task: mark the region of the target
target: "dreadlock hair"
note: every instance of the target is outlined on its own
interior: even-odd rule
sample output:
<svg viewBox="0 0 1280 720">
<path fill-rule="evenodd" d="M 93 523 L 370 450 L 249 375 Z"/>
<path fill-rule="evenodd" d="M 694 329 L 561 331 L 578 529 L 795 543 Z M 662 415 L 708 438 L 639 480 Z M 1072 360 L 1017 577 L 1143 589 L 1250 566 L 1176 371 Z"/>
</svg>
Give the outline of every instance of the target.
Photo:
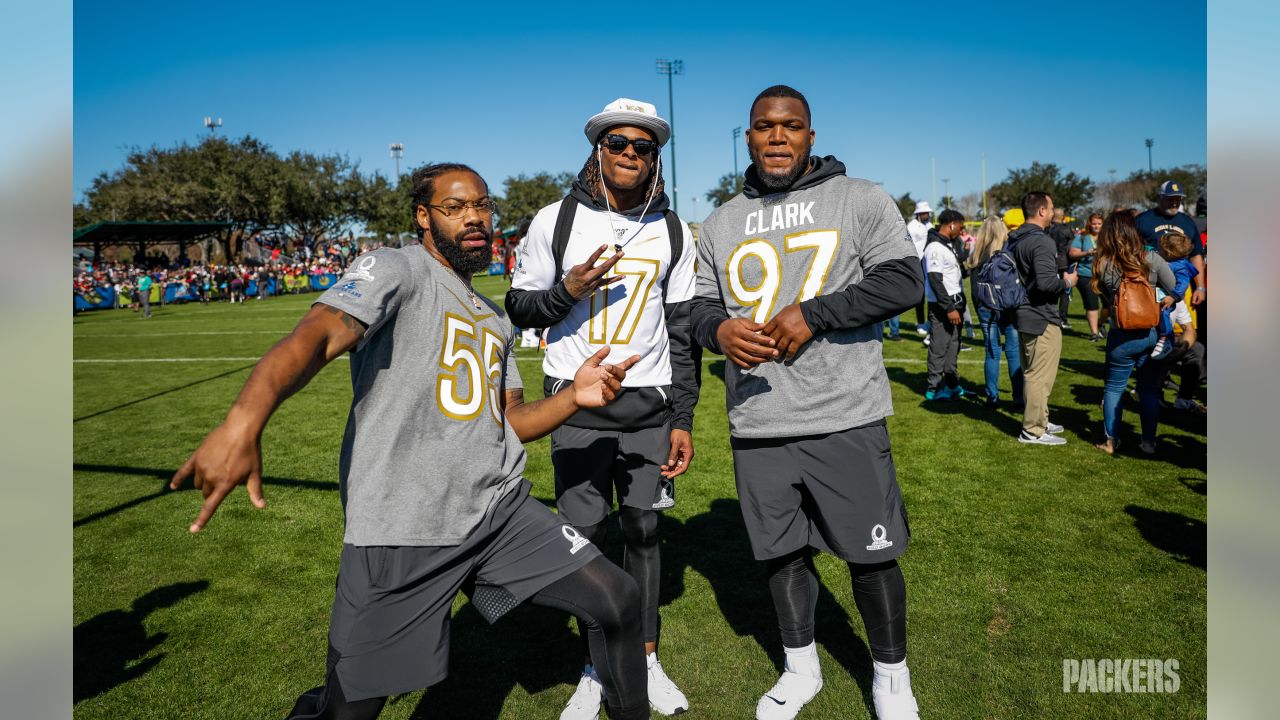
<svg viewBox="0 0 1280 720">
<path fill-rule="evenodd" d="M 1105 220 L 1096 240 L 1096 249 L 1093 264 L 1093 287 L 1097 291 L 1099 282 L 1105 271 L 1112 268 L 1122 276 L 1138 275 L 1144 278 L 1148 277 L 1150 270 L 1144 245 L 1133 215 L 1127 211 L 1118 211 L 1110 214 Z"/>
<path fill-rule="evenodd" d="M 603 176 L 600 168 L 597 143 L 591 150 L 578 177 L 587 179 L 592 199 L 601 207 L 608 207 L 605 191 L 602 180 Z M 659 169 L 657 161 L 660 157 L 661 149 L 653 156 L 654 160 L 649 175 L 645 178 L 644 185 L 647 189 L 653 182 L 653 172 L 659 172 L 656 186 L 653 191 L 652 197 L 656 198 L 665 192 L 665 180 Z"/>
<path fill-rule="evenodd" d="M 419 240 L 423 239 L 425 228 L 421 227 L 417 221 L 417 210 L 419 206 L 431 205 L 434 192 L 434 182 L 437 177 L 448 172 L 463 171 L 475 174 L 485 185 L 487 193 L 488 186 L 480 175 L 472 168 L 462 163 L 437 163 L 423 166 L 413 171 L 411 177 L 411 194 L 412 198 L 411 221 Z"/>
</svg>

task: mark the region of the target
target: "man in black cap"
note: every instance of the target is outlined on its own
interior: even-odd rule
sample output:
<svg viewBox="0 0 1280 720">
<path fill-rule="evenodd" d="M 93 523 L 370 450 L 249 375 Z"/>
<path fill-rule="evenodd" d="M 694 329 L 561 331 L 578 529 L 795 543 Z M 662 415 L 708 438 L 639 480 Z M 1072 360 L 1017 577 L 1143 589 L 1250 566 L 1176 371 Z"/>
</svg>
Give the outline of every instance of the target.
<svg viewBox="0 0 1280 720">
<path fill-rule="evenodd" d="M 1193 247 L 1189 258 L 1198 272 L 1192 281 L 1193 292 L 1191 305 L 1199 307 L 1206 301 L 1207 285 L 1204 250 L 1199 229 L 1193 218 L 1181 210 L 1185 194 L 1180 182 L 1171 179 L 1161 183 L 1158 205 L 1138 215 L 1136 219 L 1137 227 L 1148 249 L 1158 250 L 1160 237 L 1169 231 L 1176 230 L 1186 235 L 1192 242 Z"/>
</svg>

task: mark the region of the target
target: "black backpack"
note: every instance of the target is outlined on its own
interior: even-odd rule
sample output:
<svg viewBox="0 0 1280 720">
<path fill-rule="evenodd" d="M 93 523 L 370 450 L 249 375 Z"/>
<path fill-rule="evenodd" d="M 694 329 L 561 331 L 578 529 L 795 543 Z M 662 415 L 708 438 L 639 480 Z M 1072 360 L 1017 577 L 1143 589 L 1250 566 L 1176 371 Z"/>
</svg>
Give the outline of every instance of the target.
<svg viewBox="0 0 1280 720">
<path fill-rule="evenodd" d="M 980 306 L 997 313 L 1019 307 L 1027 302 L 1027 293 L 1011 251 L 1013 243 L 1009 243 L 991 255 L 977 271 L 975 286 L 977 296 L 974 301 Z"/>
<path fill-rule="evenodd" d="M 555 264 L 554 282 L 558 282 L 562 279 L 563 269 L 563 258 L 566 251 L 578 202 L 571 196 L 566 196 L 561 204 L 553 232 L 552 254 Z M 671 271 L 682 256 L 683 248 L 683 233 L 678 216 L 668 208 L 664 213 L 671 249 L 671 259 L 668 271 L 662 282 L 662 296 L 665 305 L 667 293 L 667 284 Z"/>
</svg>

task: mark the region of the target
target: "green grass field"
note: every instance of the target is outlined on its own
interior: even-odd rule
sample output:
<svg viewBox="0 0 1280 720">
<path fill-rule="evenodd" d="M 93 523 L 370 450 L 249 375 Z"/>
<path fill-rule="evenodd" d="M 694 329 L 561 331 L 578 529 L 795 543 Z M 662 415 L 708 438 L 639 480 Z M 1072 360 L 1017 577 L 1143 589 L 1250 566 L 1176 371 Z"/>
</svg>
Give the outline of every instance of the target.
<svg viewBox="0 0 1280 720">
<path fill-rule="evenodd" d="M 1067 427 L 1065 448 L 1028 447 L 1015 442 L 1021 415 L 967 401 L 924 407 L 925 349 L 916 336 L 884 347 L 897 415 L 889 419 L 895 460 L 911 521 L 911 550 L 901 559 L 908 585 L 909 656 L 915 693 L 926 718 L 1204 718 L 1206 713 L 1206 440 L 1204 419 L 1164 413 L 1158 460 L 1137 455 L 1135 439 L 1114 459 L 1091 447 L 1100 437 L 1103 352 L 1079 333 L 1084 323 L 1077 300 L 1051 405 L 1054 420 Z M 186 531 L 200 504 L 199 492 L 163 488 L 172 473 L 223 416 L 256 359 L 293 326 L 315 295 L 230 305 L 164 307 L 147 321 L 126 310 L 81 315 L 74 320 L 74 593 L 76 718 L 279 718 L 299 694 L 322 681 L 329 609 L 343 530 L 337 486 L 339 444 L 351 396 L 346 360 L 336 361 L 279 410 L 264 435 L 267 508 L 256 511 L 238 490 L 198 536 Z M 757 698 L 776 680 L 782 651 L 762 570 L 751 558 L 736 500 L 724 407 L 723 361 L 708 354 L 695 430 L 696 459 L 678 485 L 678 505 L 663 516 L 663 662 L 693 704 L 687 718 L 751 718 Z M 455 603 L 451 678 L 430 690 L 392 698 L 383 718 L 557 718 L 581 667 L 574 625 L 561 613 L 523 606 L 490 628 L 463 599 Z M 827 685 L 800 718 L 870 718 L 870 655 L 843 563 L 822 555 L 817 637 Z M 1063 661 L 1070 658 L 1175 658 L 1181 685 L 1175 694 L 1064 694 Z M 547 442 L 530 443 L 527 475 L 539 500 L 554 501 Z M 520 368 L 530 395 L 540 395 L 540 357 L 536 350 L 520 350 Z M 982 349 L 960 354 L 965 386 L 981 387 Z M 477 287 L 496 298 L 506 290 L 502 279 L 483 278 Z M 1136 407 L 1127 401 L 1125 423 L 1136 433 Z M 608 551 L 619 560 L 616 526 Z"/>
</svg>

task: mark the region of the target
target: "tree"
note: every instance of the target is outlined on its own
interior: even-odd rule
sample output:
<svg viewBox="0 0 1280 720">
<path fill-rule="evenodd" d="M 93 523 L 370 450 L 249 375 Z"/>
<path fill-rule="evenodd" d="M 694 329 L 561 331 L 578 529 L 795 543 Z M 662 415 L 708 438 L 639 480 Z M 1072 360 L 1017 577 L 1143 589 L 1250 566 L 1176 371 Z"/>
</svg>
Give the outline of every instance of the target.
<svg viewBox="0 0 1280 720">
<path fill-rule="evenodd" d="M 730 173 L 721 177 L 716 187 L 705 193 L 705 198 L 711 203 L 713 208 L 718 207 L 727 202 L 743 190 L 743 176 Z"/>
<path fill-rule="evenodd" d="M 1134 202 L 1146 202 L 1154 205 L 1158 202 L 1159 188 L 1164 181 L 1173 179 L 1180 184 L 1187 195 L 1184 202 L 1188 208 L 1194 207 L 1195 201 L 1207 186 L 1207 173 L 1204 165 L 1190 164 L 1184 166 L 1150 171 L 1134 171 L 1123 183 L 1131 185 L 1131 191 L 1142 191 L 1141 199 Z"/>
<path fill-rule="evenodd" d="M 1076 208 L 1085 206 L 1092 198 L 1094 185 L 1089 178 L 1077 176 L 1073 171 L 1063 174 L 1056 164 L 1035 162 L 1027 169 L 1010 169 L 1008 178 L 988 188 L 989 195 L 999 207 L 1018 207 L 1025 193 L 1036 191 L 1046 192 L 1053 198 L 1055 206 L 1060 207 L 1069 212 Z"/>
<path fill-rule="evenodd" d="M 406 174 L 401 176 L 393 187 L 389 180 L 380 175 L 374 175 L 366 178 L 359 202 L 359 211 L 364 220 L 366 229 L 380 240 L 384 240 L 389 236 L 399 237 L 403 233 L 416 233 L 412 200 L 412 185 L 411 174 Z"/>
<path fill-rule="evenodd" d="M 502 227 L 508 230 L 516 230 L 522 227 L 533 218 L 540 209 L 561 199 L 567 194 L 576 176 L 568 171 L 555 175 L 545 172 L 540 172 L 532 176 L 522 174 L 506 178 L 503 183 L 504 189 L 503 196 L 497 199 L 498 219 Z"/>
<path fill-rule="evenodd" d="M 963 214 L 967 220 L 976 220 L 981 219 L 983 207 L 982 204 L 982 194 L 979 192 L 974 192 L 955 198 L 952 207 Z"/>
<path fill-rule="evenodd" d="M 909 221 L 913 216 L 917 201 L 907 192 L 896 198 L 895 201 L 905 220 Z"/>
</svg>

